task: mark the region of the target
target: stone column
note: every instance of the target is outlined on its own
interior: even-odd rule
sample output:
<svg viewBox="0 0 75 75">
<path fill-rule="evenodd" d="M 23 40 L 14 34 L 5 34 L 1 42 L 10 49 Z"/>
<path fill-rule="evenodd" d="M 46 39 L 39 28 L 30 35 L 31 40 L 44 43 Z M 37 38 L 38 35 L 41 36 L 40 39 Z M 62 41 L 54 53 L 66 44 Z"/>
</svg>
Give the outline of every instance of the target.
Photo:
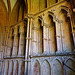
<svg viewBox="0 0 75 75">
<path fill-rule="evenodd" d="M 18 48 L 18 28 L 16 26 L 14 29 L 14 38 L 13 47 L 12 56 L 17 56 Z"/>
<path fill-rule="evenodd" d="M 32 39 L 32 50 L 33 54 L 32 52 L 33 56 L 36 52 L 37 48 L 36 45 L 37 47 L 36 40 L 37 34 L 36 29 L 35 31 L 33 27 L 32 34 L 33 32 Z"/>
<path fill-rule="evenodd" d="M 19 47 L 18 56 L 23 56 L 24 54 L 24 47 L 25 41 L 24 28 L 24 24 L 23 22 L 20 26 L 20 34 Z"/>
<path fill-rule="evenodd" d="M 29 55 L 33 54 L 32 53 L 32 31 L 33 19 L 31 17 L 30 24 L 30 34 L 29 45 Z"/>
<path fill-rule="evenodd" d="M 49 54 L 50 53 L 50 49 L 49 45 L 50 47 L 49 42 L 49 29 L 50 23 L 50 19 L 48 14 L 42 16 L 40 16 L 41 18 L 43 29 L 43 43 L 44 47 L 43 45 L 44 49 L 43 51 L 45 52 L 42 54 Z"/>
<path fill-rule="evenodd" d="M 18 75 L 24 75 L 24 69 L 25 65 L 24 67 L 24 61 L 22 60 L 17 61 L 19 62 L 18 73 Z"/>
<path fill-rule="evenodd" d="M 6 57 L 6 56 L 7 52 L 6 54 L 7 49 L 7 45 L 8 39 L 8 31 L 9 31 L 7 26 L 3 27 L 5 28 L 4 31 L 4 40 L 3 38 L 4 44 L 4 57 Z"/>
<path fill-rule="evenodd" d="M 25 34 L 24 27 L 24 23 L 21 23 L 20 26 L 20 32 L 19 30 L 20 36 L 19 44 L 19 48 L 18 55 L 19 57 L 24 56 L 24 49 L 25 41 L 25 37 L 24 32 Z M 21 58 L 19 62 L 18 60 L 19 64 L 18 75 L 23 75 L 24 71 L 23 72 L 24 67 L 23 64 L 24 66 L 23 60 L 22 62 Z"/>
<path fill-rule="evenodd" d="M 43 27 L 43 37 L 44 49 L 44 54 L 48 54 L 49 52 L 48 39 L 48 29 L 44 24 Z"/>
<path fill-rule="evenodd" d="M 33 37 L 32 41 L 33 43 L 32 47 L 33 51 L 33 55 L 37 55 L 39 53 L 38 48 L 39 44 L 38 43 L 38 32 L 39 28 L 37 27 L 33 27 L 33 36 L 31 37 Z"/>
<path fill-rule="evenodd" d="M 8 75 L 8 65 L 9 65 L 8 61 L 5 61 L 5 66 L 4 71 L 4 75 Z"/>
<path fill-rule="evenodd" d="M 8 36 L 8 29 L 9 28 L 5 27 L 5 49 L 4 47 L 5 52 L 4 56 L 7 57 L 7 53 L 6 50 L 7 52 L 7 48 Z M 6 61 L 5 59 L 4 68 L 4 75 L 8 75 L 8 71 L 9 61 Z"/>
<path fill-rule="evenodd" d="M 11 60 L 9 60 L 9 66 L 8 75 L 13 75 L 13 61 Z"/>
<path fill-rule="evenodd" d="M 8 44 L 7 51 L 7 57 L 10 57 L 12 49 L 12 29 L 10 29 L 8 40 Z"/>
<path fill-rule="evenodd" d="M 18 75 L 18 61 L 16 60 L 12 61 L 14 62 L 13 69 L 13 75 Z"/>
<path fill-rule="evenodd" d="M 38 49 L 39 45 L 38 36 L 38 30 L 36 30 L 36 35 L 37 33 L 36 40 L 36 51 L 35 49 L 37 55 L 38 53 L 39 55 L 39 47 Z M 35 35 L 34 34 L 34 36 L 35 36 Z"/>
<path fill-rule="evenodd" d="M 56 50 L 56 42 L 55 31 L 55 27 L 52 23 L 49 28 L 49 40 L 48 38 L 49 42 L 49 46 L 50 54 L 55 54 Z"/>
<path fill-rule="evenodd" d="M 2 66 L 1 67 L 2 71 L 2 75 L 4 75 L 5 63 L 5 61 L 2 61 Z"/>
<path fill-rule="evenodd" d="M 26 45 L 26 53 L 25 58 L 26 60 L 30 60 L 29 54 L 30 56 L 31 53 L 31 49 L 32 51 L 31 46 L 31 31 L 32 27 L 31 29 L 32 25 L 32 19 L 31 15 L 29 15 L 27 27 L 27 32 Z M 30 75 L 31 71 L 30 73 L 31 69 L 31 63 L 28 61 L 26 61 L 25 64 L 25 75 Z"/>
<path fill-rule="evenodd" d="M 44 31 L 39 28 L 38 32 L 37 36 L 38 34 L 38 53 L 41 54 L 43 53 L 43 33 L 42 35 L 43 32 Z"/>
<path fill-rule="evenodd" d="M 18 52 L 18 30 L 17 25 L 14 29 L 14 39 L 13 46 L 12 57 L 16 57 Z M 18 65 L 18 63 L 15 59 L 15 61 L 13 61 L 13 65 L 14 63 L 13 68 L 13 75 L 17 75 L 18 71 L 17 73 L 18 67 L 17 69 Z"/>
<path fill-rule="evenodd" d="M 73 21 L 72 23 L 73 18 L 70 16 L 73 14 L 68 13 L 71 11 L 68 11 L 66 15 L 68 16 L 64 16 L 65 13 L 62 14 L 61 17 L 58 18 L 64 20 L 63 21 L 62 25 L 61 25 L 63 29 L 62 33 L 63 31 L 63 38 L 62 36 L 63 40 L 63 51 L 64 53 L 68 53 L 72 52 L 73 48 L 73 42 L 71 34 L 72 34 L 71 31 L 72 33 L 71 28 L 70 24 L 71 25 L 73 25 Z M 71 19 L 69 20 L 68 18 L 68 20 L 65 18 L 69 17 Z M 62 18 L 63 18 L 64 19 L 62 19 Z"/>
<path fill-rule="evenodd" d="M 57 45 L 57 53 L 61 53 L 62 51 L 62 42 L 61 37 L 62 39 L 61 32 L 61 25 L 60 27 L 61 23 L 60 25 L 59 21 L 55 21 L 56 25 L 55 24 L 56 28 L 56 33 Z"/>
<path fill-rule="evenodd" d="M 71 33 L 73 34 L 73 38 L 74 44 L 74 52 L 75 50 L 75 32 Z"/>
<path fill-rule="evenodd" d="M 27 61 L 29 58 L 29 38 L 28 40 L 29 36 L 29 33 L 30 29 L 29 31 L 30 25 L 30 19 L 28 18 L 27 31 L 26 43 L 26 47 L 25 58 Z M 29 74 L 28 66 L 28 62 L 29 61 L 25 62 L 25 75 L 29 75 L 28 72 Z"/>
</svg>

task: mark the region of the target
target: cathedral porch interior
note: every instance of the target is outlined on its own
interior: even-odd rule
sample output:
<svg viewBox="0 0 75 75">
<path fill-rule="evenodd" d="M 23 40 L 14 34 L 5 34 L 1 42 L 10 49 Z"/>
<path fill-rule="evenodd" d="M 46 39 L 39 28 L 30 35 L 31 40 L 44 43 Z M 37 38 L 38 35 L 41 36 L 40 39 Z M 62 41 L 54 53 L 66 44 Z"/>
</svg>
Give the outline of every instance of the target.
<svg viewBox="0 0 75 75">
<path fill-rule="evenodd" d="M 0 0 L 0 75 L 75 75 L 75 0 Z"/>
</svg>

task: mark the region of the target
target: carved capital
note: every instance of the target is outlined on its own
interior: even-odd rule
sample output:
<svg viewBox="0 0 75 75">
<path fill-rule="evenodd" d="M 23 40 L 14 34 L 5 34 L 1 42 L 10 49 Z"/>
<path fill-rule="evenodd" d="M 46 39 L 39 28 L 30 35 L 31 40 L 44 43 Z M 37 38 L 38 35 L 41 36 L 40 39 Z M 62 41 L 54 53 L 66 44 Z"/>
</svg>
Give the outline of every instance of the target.
<svg viewBox="0 0 75 75">
<path fill-rule="evenodd" d="M 61 23 L 59 24 L 63 23 L 63 21 L 58 19 L 57 17 L 53 17 L 53 21 L 56 22 Z"/>
<path fill-rule="evenodd" d="M 41 29 L 37 27 L 35 27 L 33 26 L 32 29 L 38 31 Z"/>
<path fill-rule="evenodd" d="M 43 27 L 44 26 L 48 28 L 50 27 L 50 24 L 43 23 Z"/>
<path fill-rule="evenodd" d="M 18 35 L 18 29 L 16 25 L 14 28 L 14 36 Z"/>
<path fill-rule="evenodd" d="M 24 18 L 29 19 L 34 19 L 34 15 L 32 14 L 28 14 L 24 16 L 26 17 Z"/>
<path fill-rule="evenodd" d="M 24 33 L 24 25 L 21 25 L 19 31 L 19 33 Z"/>
<path fill-rule="evenodd" d="M 66 10 L 67 12 L 67 17 L 71 17 L 72 13 L 71 9 L 67 7 L 62 5 L 61 8 L 62 9 Z"/>
</svg>

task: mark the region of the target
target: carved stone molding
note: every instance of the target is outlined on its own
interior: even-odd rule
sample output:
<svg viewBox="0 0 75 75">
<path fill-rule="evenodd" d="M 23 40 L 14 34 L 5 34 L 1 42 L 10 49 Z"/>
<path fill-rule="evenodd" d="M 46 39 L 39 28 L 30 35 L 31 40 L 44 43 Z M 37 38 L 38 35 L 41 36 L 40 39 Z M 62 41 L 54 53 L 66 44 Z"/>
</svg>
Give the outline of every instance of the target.
<svg viewBox="0 0 75 75">
<path fill-rule="evenodd" d="M 26 14 L 25 17 L 25 19 L 34 19 L 34 15 L 32 14 Z"/>
<path fill-rule="evenodd" d="M 71 17 L 72 13 L 71 9 L 70 9 L 67 7 L 62 5 L 61 8 L 62 9 L 66 10 L 67 12 L 67 17 Z"/>
<path fill-rule="evenodd" d="M 43 23 L 43 27 L 44 26 L 48 28 L 50 27 L 50 24 Z"/>
<path fill-rule="evenodd" d="M 41 29 L 37 27 L 35 27 L 33 25 L 32 30 L 40 31 L 39 30 Z"/>
</svg>

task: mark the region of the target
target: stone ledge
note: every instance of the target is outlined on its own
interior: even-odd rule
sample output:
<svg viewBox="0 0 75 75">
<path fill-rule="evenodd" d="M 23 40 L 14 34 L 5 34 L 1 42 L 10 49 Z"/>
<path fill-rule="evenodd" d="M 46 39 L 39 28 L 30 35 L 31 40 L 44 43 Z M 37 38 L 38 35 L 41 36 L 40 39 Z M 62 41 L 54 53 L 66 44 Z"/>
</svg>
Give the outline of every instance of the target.
<svg viewBox="0 0 75 75">
<path fill-rule="evenodd" d="M 5 56 L 7 57 L 3 57 L 3 59 L 24 59 L 26 57 L 24 56 Z"/>
<path fill-rule="evenodd" d="M 75 56 L 75 53 L 68 53 L 66 54 L 48 54 L 50 55 L 46 54 L 42 54 L 33 56 L 30 56 L 30 58 L 42 57 L 50 57 L 61 56 Z"/>
</svg>

